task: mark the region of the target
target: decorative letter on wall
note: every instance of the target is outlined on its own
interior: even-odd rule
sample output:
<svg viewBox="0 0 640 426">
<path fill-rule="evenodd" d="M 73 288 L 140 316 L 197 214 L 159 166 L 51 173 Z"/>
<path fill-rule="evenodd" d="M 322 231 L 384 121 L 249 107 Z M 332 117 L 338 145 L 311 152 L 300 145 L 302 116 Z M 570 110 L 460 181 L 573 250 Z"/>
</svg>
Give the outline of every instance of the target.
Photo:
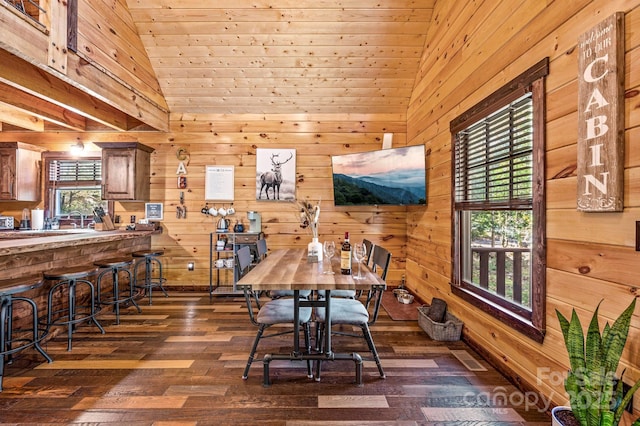
<svg viewBox="0 0 640 426">
<path fill-rule="evenodd" d="M 586 212 L 618 212 L 623 210 L 624 134 L 624 13 L 619 11 L 580 36 L 578 42 L 578 125 L 577 170 L 578 183 L 577 194 L 577 209 Z"/>
</svg>

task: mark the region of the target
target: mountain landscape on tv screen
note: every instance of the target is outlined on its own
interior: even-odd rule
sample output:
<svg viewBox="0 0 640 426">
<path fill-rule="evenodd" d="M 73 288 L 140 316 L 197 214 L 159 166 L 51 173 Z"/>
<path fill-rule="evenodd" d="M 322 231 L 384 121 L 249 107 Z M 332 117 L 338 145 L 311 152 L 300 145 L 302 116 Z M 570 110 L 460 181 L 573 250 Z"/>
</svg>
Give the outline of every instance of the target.
<svg viewBox="0 0 640 426">
<path fill-rule="evenodd" d="M 401 205 L 426 204 L 426 186 L 424 169 L 393 171 L 379 174 L 357 175 L 333 174 L 335 205 L 369 205 L 382 204 Z"/>
</svg>

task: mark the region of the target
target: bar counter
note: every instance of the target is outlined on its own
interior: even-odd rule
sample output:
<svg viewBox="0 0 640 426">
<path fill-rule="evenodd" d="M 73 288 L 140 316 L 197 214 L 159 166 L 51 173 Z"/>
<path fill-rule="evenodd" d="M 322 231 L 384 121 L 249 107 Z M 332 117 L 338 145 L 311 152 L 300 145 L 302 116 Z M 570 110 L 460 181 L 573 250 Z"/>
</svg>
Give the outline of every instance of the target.
<svg viewBox="0 0 640 426">
<path fill-rule="evenodd" d="M 69 269 L 77 266 L 93 264 L 95 261 L 129 255 L 135 251 L 146 250 L 151 247 L 151 236 L 155 231 L 127 231 L 123 230 L 105 231 L 63 231 L 0 231 L 0 280 L 9 279 L 16 279 L 58 269 Z M 20 295 L 33 299 L 43 313 L 50 284 L 45 285 Z M 14 321 L 21 321 L 26 313 L 14 311 Z M 77 297 L 86 297 L 83 293 Z"/>
<path fill-rule="evenodd" d="M 127 231 L 123 230 L 103 231 L 57 230 L 50 231 L 0 231 L 0 256 L 13 255 L 21 255 L 26 253 L 35 252 L 46 250 L 54 250 L 85 245 L 107 243 L 117 241 L 148 239 L 147 244 L 150 244 L 150 236 L 153 231 Z M 146 245 L 140 249 L 146 249 L 150 247 Z M 1 270 L 0 274 L 6 272 Z"/>
</svg>

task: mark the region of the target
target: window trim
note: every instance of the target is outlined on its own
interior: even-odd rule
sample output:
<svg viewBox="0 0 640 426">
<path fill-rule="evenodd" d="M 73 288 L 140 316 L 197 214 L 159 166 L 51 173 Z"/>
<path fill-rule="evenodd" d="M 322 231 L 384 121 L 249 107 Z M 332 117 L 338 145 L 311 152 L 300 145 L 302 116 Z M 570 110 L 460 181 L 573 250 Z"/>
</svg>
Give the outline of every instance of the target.
<svg viewBox="0 0 640 426">
<path fill-rule="evenodd" d="M 538 343 L 542 343 L 545 335 L 546 321 L 546 207 L 545 186 L 545 132 L 546 114 L 545 77 L 549 72 L 549 59 L 545 58 L 483 100 L 450 122 L 452 160 L 451 165 L 452 189 L 451 193 L 452 247 L 452 276 L 451 287 L 452 293 L 492 316 Z M 533 203 L 532 207 L 533 225 L 531 260 L 532 287 L 531 292 L 531 314 L 527 315 L 517 314 L 511 309 L 508 302 L 491 296 L 462 281 L 461 246 L 461 232 L 462 228 L 461 213 L 455 209 L 455 159 L 456 133 L 494 112 L 527 93 L 532 91 L 533 111 L 533 172 L 532 177 Z"/>
<path fill-rule="evenodd" d="M 101 160 L 101 154 L 99 153 L 83 155 L 80 159 L 66 152 L 55 152 L 51 151 L 49 152 L 44 152 L 43 157 L 44 177 L 43 181 L 44 189 L 44 203 L 45 209 L 49 209 L 50 211 L 54 211 L 51 207 L 52 200 L 51 197 L 51 187 L 49 177 L 51 172 L 50 167 L 50 163 L 55 160 Z M 114 212 L 114 204 L 112 200 L 107 200 L 107 208 L 108 212 Z M 101 179 L 98 183 L 102 191 Z M 78 186 L 87 185 L 83 183 Z"/>
</svg>

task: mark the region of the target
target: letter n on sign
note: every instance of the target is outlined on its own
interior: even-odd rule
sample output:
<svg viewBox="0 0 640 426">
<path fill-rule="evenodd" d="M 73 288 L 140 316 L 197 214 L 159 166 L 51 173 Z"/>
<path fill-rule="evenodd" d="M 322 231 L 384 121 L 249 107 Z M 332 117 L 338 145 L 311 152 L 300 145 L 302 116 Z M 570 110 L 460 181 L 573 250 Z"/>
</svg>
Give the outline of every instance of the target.
<svg viewBox="0 0 640 426">
<path fill-rule="evenodd" d="M 577 197 L 577 210 L 588 212 L 617 212 L 623 210 L 624 134 L 624 12 L 617 12 L 580 36 L 578 42 L 578 118 L 577 173 L 578 180 Z"/>
</svg>

